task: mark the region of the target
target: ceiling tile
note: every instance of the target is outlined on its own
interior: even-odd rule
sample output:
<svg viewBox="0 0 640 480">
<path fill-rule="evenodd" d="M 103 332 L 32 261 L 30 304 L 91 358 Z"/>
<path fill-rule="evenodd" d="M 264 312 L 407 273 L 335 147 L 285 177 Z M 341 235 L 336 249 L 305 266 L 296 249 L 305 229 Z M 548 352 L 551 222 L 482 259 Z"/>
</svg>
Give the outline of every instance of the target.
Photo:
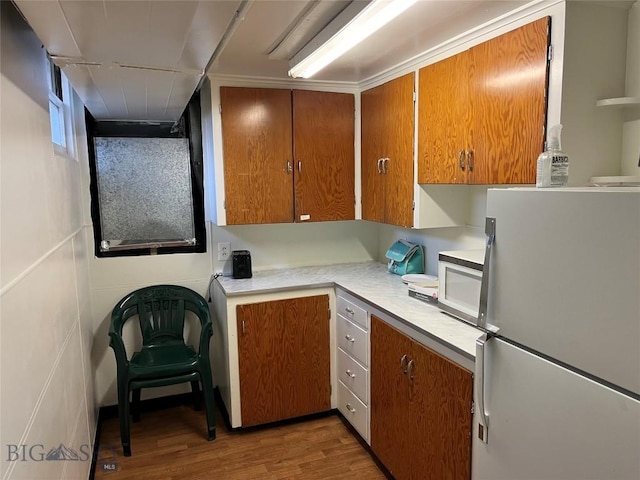
<svg viewBox="0 0 640 480">
<path fill-rule="evenodd" d="M 81 53 L 76 44 L 70 29 L 68 27 L 62 9 L 57 1 L 38 0 L 28 1 L 22 1 L 16 2 L 21 12 L 46 48 L 50 54 L 78 57 Z"/>
</svg>

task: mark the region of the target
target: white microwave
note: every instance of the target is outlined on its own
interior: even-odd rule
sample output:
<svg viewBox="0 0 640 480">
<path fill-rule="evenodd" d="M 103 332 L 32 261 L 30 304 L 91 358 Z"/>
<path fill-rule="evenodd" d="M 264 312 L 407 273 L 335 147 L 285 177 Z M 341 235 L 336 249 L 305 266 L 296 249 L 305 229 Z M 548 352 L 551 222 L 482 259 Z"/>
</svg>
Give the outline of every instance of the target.
<svg viewBox="0 0 640 480">
<path fill-rule="evenodd" d="M 439 253 L 438 282 L 438 305 L 441 310 L 469 323 L 477 326 L 485 249 L 477 250 L 443 251 Z"/>
</svg>

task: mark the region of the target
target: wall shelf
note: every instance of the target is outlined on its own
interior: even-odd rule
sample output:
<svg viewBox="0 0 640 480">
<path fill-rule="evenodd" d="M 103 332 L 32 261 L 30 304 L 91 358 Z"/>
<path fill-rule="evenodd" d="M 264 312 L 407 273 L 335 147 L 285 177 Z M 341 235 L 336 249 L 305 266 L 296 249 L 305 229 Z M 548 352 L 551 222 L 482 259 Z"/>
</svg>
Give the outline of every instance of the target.
<svg viewBox="0 0 640 480">
<path fill-rule="evenodd" d="M 629 108 L 640 108 L 640 97 L 617 97 L 615 98 L 610 98 L 598 100 L 596 103 L 596 107 L 606 107 Z"/>
<path fill-rule="evenodd" d="M 640 176 L 604 176 L 600 177 L 591 177 L 590 184 L 596 186 L 640 186 Z"/>
</svg>

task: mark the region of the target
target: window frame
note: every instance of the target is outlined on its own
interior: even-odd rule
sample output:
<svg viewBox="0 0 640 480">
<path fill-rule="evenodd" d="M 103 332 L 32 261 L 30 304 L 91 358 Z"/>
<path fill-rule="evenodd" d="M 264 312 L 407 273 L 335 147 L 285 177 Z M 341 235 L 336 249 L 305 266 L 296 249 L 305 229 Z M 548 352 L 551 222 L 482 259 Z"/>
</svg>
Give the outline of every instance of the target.
<svg viewBox="0 0 640 480">
<path fill-rule="evenodd" d="M 73 130 L 72 102 L 73 94 L 69 81 L 61 70 L 53 61 L 47 53 L 46 58 L 48 69 L 49 103 L 49 110 L 51 134 L 51 138 L 54 154 L 76 160 Z M 57 130 L 58 136 L 53 136 L 54 128 Z M 56 137 L 60 138 L 61 142 L 56 141 Z"/>
<path fill-rule="evenodd" d="M 90 176 L 91 213 L 94 236 L 94 252 L 96 257 L 101 258 L 183 253 L 205 253 L 207 249 L 204 204 L 203 163 L 200 105 L 200 96 L 197 91 L 192 97 L 181 118 L 184 125 L 189 146 L 192 204 L 193 214 L 195 245 L 171 246 L 152 248 L 119 248 L 118 250 L 106 251 L 101 250 L 102 232 L 98 187 L 97 167 L 94 137 L 141 137 L 146 138 L 179 136 L 170 134 L 171 124 L 159 124 L 135 122 L 97 122 L 85 107 L 85 115 Z"/>
</svg>

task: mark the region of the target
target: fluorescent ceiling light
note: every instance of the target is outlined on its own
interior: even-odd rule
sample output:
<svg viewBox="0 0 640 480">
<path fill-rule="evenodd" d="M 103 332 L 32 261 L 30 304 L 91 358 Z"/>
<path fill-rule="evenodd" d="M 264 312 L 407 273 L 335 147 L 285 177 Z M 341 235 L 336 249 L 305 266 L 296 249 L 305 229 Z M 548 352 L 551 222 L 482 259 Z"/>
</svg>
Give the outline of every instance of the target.
<svg viewBox="0 0 640 480">
<path fill-rule="evenodd" d="M 416 2 L 418 0 L 372 0 L 351 20 L 323 43 L 317 47 L 317 40 L 313 40 L 298 53 L 291 61 L 291 68 L 288 73 L 290 77 L 307 79 L 335 60 L 389 22 Z M 329 24 L 317 38 L 333 25 Z"/>
</svg>

